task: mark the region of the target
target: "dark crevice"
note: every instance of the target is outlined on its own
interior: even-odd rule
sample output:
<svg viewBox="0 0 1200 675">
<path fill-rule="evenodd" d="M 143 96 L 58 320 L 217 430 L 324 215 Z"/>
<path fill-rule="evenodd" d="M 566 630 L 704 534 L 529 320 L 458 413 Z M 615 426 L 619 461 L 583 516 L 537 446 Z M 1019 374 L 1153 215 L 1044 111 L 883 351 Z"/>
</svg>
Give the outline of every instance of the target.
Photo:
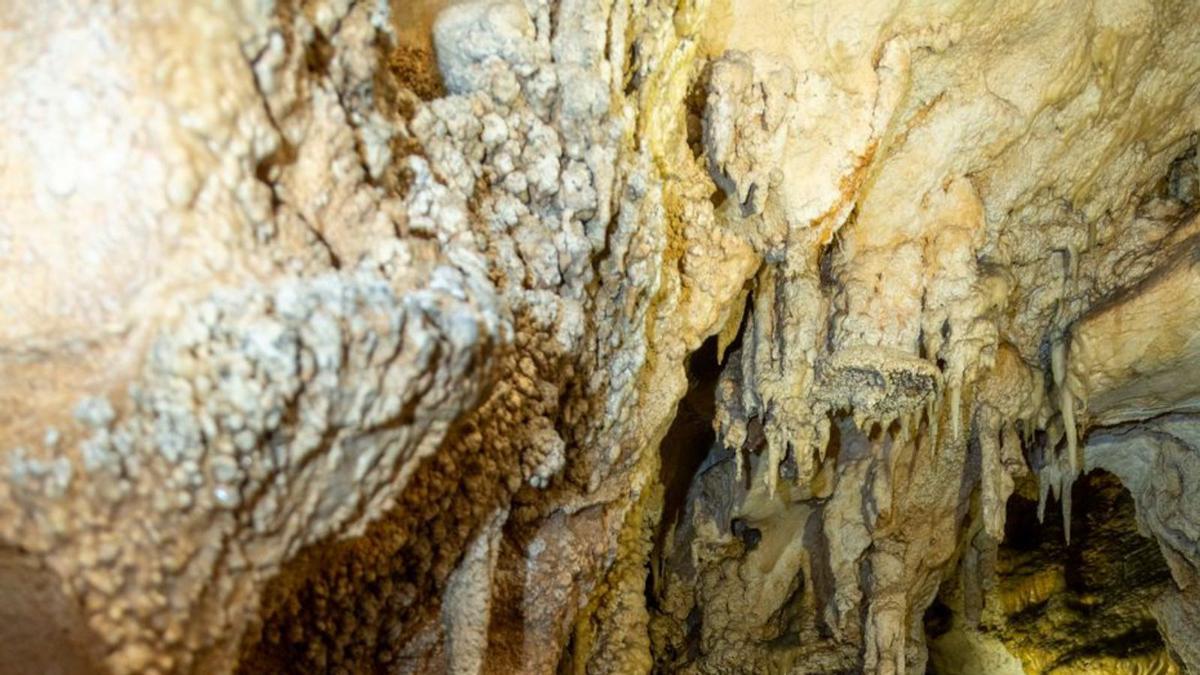
<svg viewBox="0 0 1200 675">
<path fill-rule="evenodd" d="M 705 161 L 704 137 L 704 113 L 707 105 L 709 74 L 711 69 L 707 66 L 691 84 L 684 101 L 686 109 L 686 142 L 694 158 L 703 165 Z"/>
<path fill-rule="evenodd" d="M 666 534 L 676 522 L 683 510 L 688 492 L 695 476 L 716 440 L 713 424 L 715 413 L 715 391 L 721 368 L 717 355 L 717 338 L 713 335 L 688 360 L 688 390 L 678 405 L 675 418 L 659 446 L 660 464 L 660 479 L 664 489 L 663 513 L 655 539 L 655 551 L 653 559 L 657 560 L 661 552 Z"/>
<path fill-rule="evenodd" d="M 314 31 L 312 39 L 304 48 L 304 59 L 305 67 L 311 75 L 317 78 L 324 78 L 329 75 L 334 53 L 333 47 L 329 39 L 318 31 Z"/>
<path fill-rule="evenodd" d="M 625 82 L 623 93 L 626 98 L 634 98 L 636 95 L 641 83 L 640 54 L 639 43 L 635 40 L 629 45 L 627 59 L 626 57 Z"/>
<path fill-rule="evenodd" d="M 931 641 L 949 632 L 953 623 L 953 610 L 938 596 L 925 612 L 924 617 L 924 628 L 927 639 Z"/>
<path fill-rule="evenodd" d="M 1177 201 L 1186 206 L 1192 206 L 1200 195 L 1200 168 L 1197 164 L 1197 147 L 1194 139 L 1191 145 L 1180 154 L 1170 165 L 1163 185 L 1160 191 L 1164 196 Z"/>
<path fill-rule="evenodd" d="M 1063 523 L 1057 509 L 1047 508 L 1045 523 L 1038 522 L 1036 498 L 1017 493 L 1008 500 L 1005 536 L 996 553 L 996 587 L 987 600 L 1002 619 L 986 623 L 978 629 L 997 639 L 1014 655 L 1032 655 L 1049 670 L 1060 667 L 1079 672 L 1098 663 L 1152 657 L 1167 650 L 1148 607 L 1171 582 L 1170 572 L 1154 539 L 1139 535 L 1133 498 L 1114 475 L 1098 470 L 1077 479 L 1072 489 L 1071 544 L 1065 542 Z M 925 614 L 925 632 L 933 648 L 928 672 L 946 675 L 955 671 L 938 669 L 936 639 L 964 624 L 951 597 L 940 597 Z"/>
</svg>

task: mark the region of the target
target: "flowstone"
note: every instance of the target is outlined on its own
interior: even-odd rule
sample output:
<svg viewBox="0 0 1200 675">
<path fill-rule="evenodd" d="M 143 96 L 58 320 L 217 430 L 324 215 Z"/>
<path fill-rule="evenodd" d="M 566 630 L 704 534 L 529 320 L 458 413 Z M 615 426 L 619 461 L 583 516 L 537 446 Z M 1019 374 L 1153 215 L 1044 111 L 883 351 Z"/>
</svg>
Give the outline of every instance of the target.
<svg viewBox="0 0 1200 675">
<path fill-rule="evenodd" d="M 1200 4 L 1176 0 L 868 2 L 765 0 L 142 0 L 111 4 L 67 0 L 0 7 L 0 488 L 0 590 L 8 589 L 0 668 L 123 673 L 325 672 L 550 673 L 925 672 L 930 608 L 947 613 L 944 643 L 978 651 L 955 667 L 936 649 L 932 668 L 1052 667 L 1003 628 L 1009 505 L 1022 498 L 1064 539 L 1028 559 L 1053 570 L 1061 557 L 1127 538 L 1088 519 L 1081 476 L 1097 468 L 1117 476 L 1169 570 L 1151 614 L 1164 643 L 1112 668 L 1197 668 L 1200 364 L 1200 169 Z M 59 653 L 29 633 L 66 635 Z"/>
</svg>

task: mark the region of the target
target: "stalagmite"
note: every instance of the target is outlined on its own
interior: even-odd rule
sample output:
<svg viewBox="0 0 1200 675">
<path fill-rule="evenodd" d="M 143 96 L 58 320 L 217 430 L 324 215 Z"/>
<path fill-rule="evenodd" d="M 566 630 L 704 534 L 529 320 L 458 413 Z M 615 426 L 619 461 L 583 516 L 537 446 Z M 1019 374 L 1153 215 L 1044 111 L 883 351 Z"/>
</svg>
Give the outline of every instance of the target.
<svg viewBox="0 0 1200 675">
<path fill-rule="evenodd" d="M 947 396 L 949 400 L 949 414 L 953 438 L 960 438 L 961 414 L 961 390 L 957 384 L 950 384 L 947 388 Z"/>
</svg>

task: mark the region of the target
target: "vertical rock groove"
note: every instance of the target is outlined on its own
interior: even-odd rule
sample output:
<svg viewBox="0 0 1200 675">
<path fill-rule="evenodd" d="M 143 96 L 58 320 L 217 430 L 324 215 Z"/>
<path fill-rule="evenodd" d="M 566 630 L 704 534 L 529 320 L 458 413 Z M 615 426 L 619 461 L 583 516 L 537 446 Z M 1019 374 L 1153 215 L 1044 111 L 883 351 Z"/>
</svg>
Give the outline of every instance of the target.
<svg viewBox="0 0 1200 675">
<path fill-rule="evenodd" d="M 13 625 L 0 634 L 0 670 L 130 673 L 723 673 L 1186 672 L 1200 669 L 1200 170 L 1200 4 L 1181 0 L 863 1 L 756 0 L 134 0 L 117 4 L 65 0 L 0 6 L 0 474 L 0 588 Z"/>
</svg>

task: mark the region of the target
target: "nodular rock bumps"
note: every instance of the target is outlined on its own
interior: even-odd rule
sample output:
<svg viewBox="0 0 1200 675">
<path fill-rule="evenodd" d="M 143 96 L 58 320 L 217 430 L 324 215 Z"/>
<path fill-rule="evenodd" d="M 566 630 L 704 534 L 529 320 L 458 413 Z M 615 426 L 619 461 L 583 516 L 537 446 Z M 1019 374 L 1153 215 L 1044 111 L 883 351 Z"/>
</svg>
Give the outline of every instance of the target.
<svg viewBox="0 0 1200 675">
<path fill-rule="evenodd" d="M 1200 170 L 1200 4 L 1178 0 L 903 1 L 899 0 L 135 0 L 118 4 L 66 0 L 1 6 L 0 13 L 0 507 L 0 673 L 817 673 L 1200 672 Z"/>
</svg>

